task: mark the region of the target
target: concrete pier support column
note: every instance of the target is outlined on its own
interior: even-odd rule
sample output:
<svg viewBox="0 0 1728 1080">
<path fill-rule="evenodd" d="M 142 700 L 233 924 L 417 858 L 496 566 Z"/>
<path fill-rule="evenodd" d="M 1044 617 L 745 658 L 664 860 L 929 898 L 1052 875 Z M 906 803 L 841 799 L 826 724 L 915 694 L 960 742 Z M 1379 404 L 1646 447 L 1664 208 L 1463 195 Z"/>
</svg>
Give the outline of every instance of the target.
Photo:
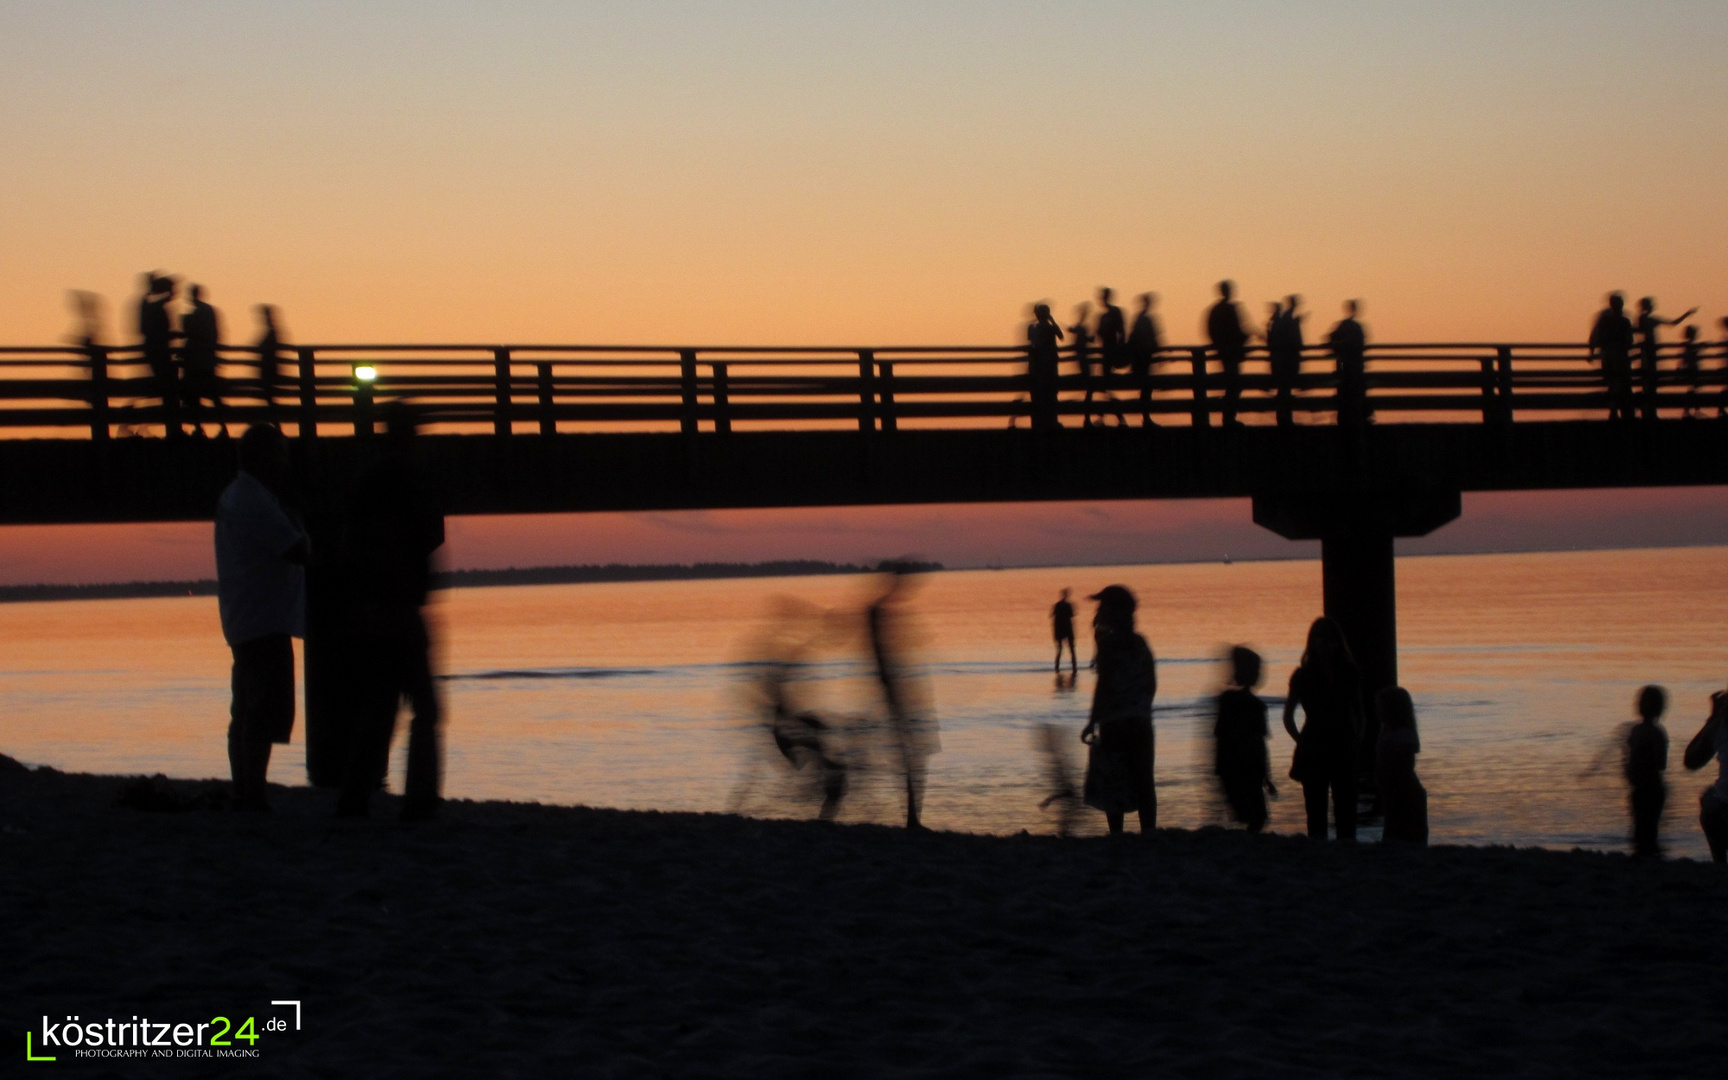
<svg viewBox="0 0 1728 1080">
<path fill-rule="evenodd" d="M 1397 615 L 1394 538 L 1424 535 L 1457 518 L 1462 510 L 1458 491 L 1386 491 L 1280 492 L 1254 496 L 1254 522 L 1292 540 L 1320 539 L 1322 547 L 1323 613 L 1339 623 L 1362 672 L 1365 716 L 1370 724 L 1363 741 L 1364 768 L 1370 768 L 1378 729 L 1372 702 L 1380 689 L 1398 684 Z"/>
</svg>

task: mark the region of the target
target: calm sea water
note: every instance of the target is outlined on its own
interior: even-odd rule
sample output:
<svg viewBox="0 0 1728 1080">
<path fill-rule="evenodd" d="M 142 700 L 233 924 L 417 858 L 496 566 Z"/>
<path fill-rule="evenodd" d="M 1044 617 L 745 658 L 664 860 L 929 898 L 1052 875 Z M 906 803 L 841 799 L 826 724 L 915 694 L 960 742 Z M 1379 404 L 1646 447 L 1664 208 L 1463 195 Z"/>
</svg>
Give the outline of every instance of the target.
<svg viewBox="0 0 1728 1080">
<path fill-rule="evenodd" d="M 447 791 L 451 796 L 674 810 L 737 810 L 760 815 L 807 816 L 816 808 L 809 787 L 779 767 L 751 706 L 753 640 L 767 627 L 777 597 L 791 597 L 838 613 L 801 686 L 807 703 L 834 717 L 869 717 L 880 710 L 863 662 L 858 616 L 871 584 L 860 578 L 825 577 L 471 589 L 444 593 L 433 609 L 448 709 Z M 1708 857 L 1696 825 L 1696 796 L 1715 773 L 1686 774 L 1679 753 L 1705 717 L 1709 692 L 1728 684 L 1728 548 L 1400 559 L 1401 678 L 1417 701 L 1434 841 L 1622 849 L 1629 828 L 1612 740 L 1645 681 L 1670 689 L 1671 790 L 1665 836 L 1674 855 Z M 1142 597 L 1142 628 L 1158 654 L 1157 761 L 1161 824 L 1190 827 L 1222 822 L 1209 771 L 1210 700 L 1220 687 L 1224 646 L 1247 642 L 1267 658 L 1265 696 L 1276 705 L 1320 600 L 1319 564 L 1289 562 L 954 572 L 929 575 L 911 604 L 921 669 L 941 726 L 942 751 L 932 759 L 925 818 L 932 827 L 995 833 L 1051 830 L 1045 764 L 1033 746 L 1038 726 L 1053 722 L 1071 732 L 1075 771 L 1092 679 L 1083 669 L 1077 690 L 1057 690 L 1051 674 L 1047 609 L 1064 585 L 1081 595 L 1116 581 Z M 224 776 L 229 663 L 212 598 L 0 604 L 0 753 L 72 771 Z M 894 785 L 886 775 L 865 775 L 850 794 L 842 819 L 895 821 Z M 299 730 L 272 762 L 273 780 L 304 783 Z M 1301 831 L 1300 791 L 1292 782 L 1273 806 L 1273 830 Z M 1274 715 L 1273 760 L 1281 778 L 1292 749 Z"/>
</svg>

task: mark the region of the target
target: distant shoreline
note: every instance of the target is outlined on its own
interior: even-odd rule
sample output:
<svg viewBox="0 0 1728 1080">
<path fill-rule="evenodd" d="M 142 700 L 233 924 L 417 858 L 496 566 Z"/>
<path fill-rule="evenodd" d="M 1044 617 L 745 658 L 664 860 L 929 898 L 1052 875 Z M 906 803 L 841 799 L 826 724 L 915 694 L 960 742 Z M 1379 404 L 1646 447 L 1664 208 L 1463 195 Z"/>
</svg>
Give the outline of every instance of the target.
<svg viewBox="0 0 1728 1080">
<path fill-rule="evenodd" d="M 864 574 L 878 572 L 881 566 L 816 560 L 779 560 L 755 563 L 637 564 L 588 564 L 546 567 L 456 570 L 436 574 L 434 589 L 510 586 Z M 137 581 L 120 583 L 0 585 L 0 603 L 217 595 L 215 579 L 168 581 Z M 948 567 L 936 561 L 910 564 L 920 572 L 1032 570 L 1138 565 L 1174 566 L 1224 562 L 1246 564 L 1271 562 L 1318 561 L 1317 554 L 1174 559 L 1133 563 L 1037 563 Z M 1563 554 L 1608 551 L 1668 550 L 1728 546 L 1718 542 L 1624 547 L 1612 545 L 1553 548 L 1512 548 L 1401 554 L 1400 559 L 1511 555 Z"/>
<path fill-rule="evenodd" d="M 454 570 L 436 574 L 434 589 L 562 584 L 863 574 L 877 572 L 881 566 L 813 560 L 780 560 L 757 563 L 635 564 L 580 565 L 528 568 Z M 217 595 L 217 582 L 213 579 L 91 584 L 41 584 L 0 586 L 0 603 Z M 917 571 L 930 572 L 945 569 L 941 563 L 921 562 L 910 564 Z"/>
</svg>

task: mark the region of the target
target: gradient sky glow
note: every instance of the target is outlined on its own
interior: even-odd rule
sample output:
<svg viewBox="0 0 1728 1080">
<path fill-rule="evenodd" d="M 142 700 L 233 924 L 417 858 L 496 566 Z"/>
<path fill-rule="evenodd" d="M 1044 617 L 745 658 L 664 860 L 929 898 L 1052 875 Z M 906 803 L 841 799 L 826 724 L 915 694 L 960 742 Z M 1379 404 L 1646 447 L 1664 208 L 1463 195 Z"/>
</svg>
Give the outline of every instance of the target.
<svg viewBox="0 0 1728 1080">
<path fill-rule="evenodd" d="M 1192 341 L 1215 279 L 1233 276 L 1256 319 L 1268 297 L 1299 290 L 1322 330 L 1344 297 L 1363 296 L 1369 331 L 1381 340 L 1579 340 L 1606 289 L 1655 294 L 1670 313 L 1697 304 L 1712 321 L 1728 312 L 1728 3 L 1545 3 L 771 3 L 113 2 L 0 0 L 0 343 L 45 344 L 68 334 L 67 288 L 96 290 L 125 312 L 138 272 L 155 266 L 205 284 L 237 340 L 251 336 L 250 305 L 278 303 L 292 341 L 461 341 L 743 344 L 977 344 L 1016 341 L 1026 303 L 1050 298 L 1062 315 L 1099 285 L 1160 291 L 1167 334 Z M 1057 510 L 1003 508 L 940 521 L 919 510 L 726 518 L 755 540 L 725 541 L 723 557 L 863 557 L 919 547 L 951 563 L 1062 561 L 1108 550 L 1198 558 L 1235 545 L 1246 512 L 1173 502 L 1129 514 L 1078 556 L 1038 540 Z M 1527 546 L 1571 513 L 1618 531 L 1728 542 L 1721 493 L 1566 496 L 1507 505 L 1495 547 Z M 600 516 L 462 526 L 459 565 L 607 561 L 625 549 L 693 559 L 679 544 L 628 545 L 654 533 L 651 523 Z M 154 535 L 20 531 L 0 542 L 0 577 L 14 581 L 179 575 L 180 554 L 135 574 L 117 552 L 153 550 Z M 787 547 L 793 521 L 853 523 L 870 541 Z M 1204 551 L 1152 542 L 1189 528 Z M 50 573 L 72 551 L 117 553 Z"/>
<path fill-rule="evenodd" d="M 7 299 L 0 340 L 38 344 L 66 333 L 65 288 L 129 297 L 137 272 L 157 265 L 206 283 L 243 332 L 250 303 L 276 301 L 298 339 L 761 343 L 979 343 L 1012 340 L 1025 302 L 1051 297 L 1064 309 L 1099 284 L 1162 291 L 1170 332 L 1191 338 L 1212 281 L 1230 274 L 1252 303 L 1296 289 L 1326 321 L 1344 296 L 1361 295 L 1380 338 L 1579 338 L 1602 291 L 1616 287 L 1727 313 L 1728 6 L 1720 3 L 725 3 L 106 3 L 12 0 L 0 5 L 0 285 Z"/>
</svg>

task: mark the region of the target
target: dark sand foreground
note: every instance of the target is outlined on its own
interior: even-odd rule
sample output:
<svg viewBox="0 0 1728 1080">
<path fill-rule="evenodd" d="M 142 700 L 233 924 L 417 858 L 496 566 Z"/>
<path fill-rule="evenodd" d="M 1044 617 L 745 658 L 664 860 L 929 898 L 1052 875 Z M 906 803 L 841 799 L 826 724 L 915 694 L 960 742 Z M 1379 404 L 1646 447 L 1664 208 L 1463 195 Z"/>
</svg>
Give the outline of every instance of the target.
<svg viewBox="0 0 1728 1080">
<path fill-rule="evenodd" d="M 453 803 L 440 823 L 405 826 L 389 820 L 333 822 L 328 793 L 278 788 L 275 814 L 261 818 L 207 810 L 148 812 L 114 806 L 119 778 L 0 770 L 4 1020 L 15 1060 L 41 1020 L 291 1016 L 271 999 L 302 1000 L 304 1029 L 264 1035 L 256 1061 L 96 1063 L 61 1056 L 36 1072 L 265 1075 L 1010 1076 L 1721 1076 L 1728 1067 L 1728 874 L 1713 865 L 1531 850 L 1351 848 L 1217 831 L 1161 834 L 1153 842 L 906 834 L 892 829 L 517 805 Z"/>
</svg>

